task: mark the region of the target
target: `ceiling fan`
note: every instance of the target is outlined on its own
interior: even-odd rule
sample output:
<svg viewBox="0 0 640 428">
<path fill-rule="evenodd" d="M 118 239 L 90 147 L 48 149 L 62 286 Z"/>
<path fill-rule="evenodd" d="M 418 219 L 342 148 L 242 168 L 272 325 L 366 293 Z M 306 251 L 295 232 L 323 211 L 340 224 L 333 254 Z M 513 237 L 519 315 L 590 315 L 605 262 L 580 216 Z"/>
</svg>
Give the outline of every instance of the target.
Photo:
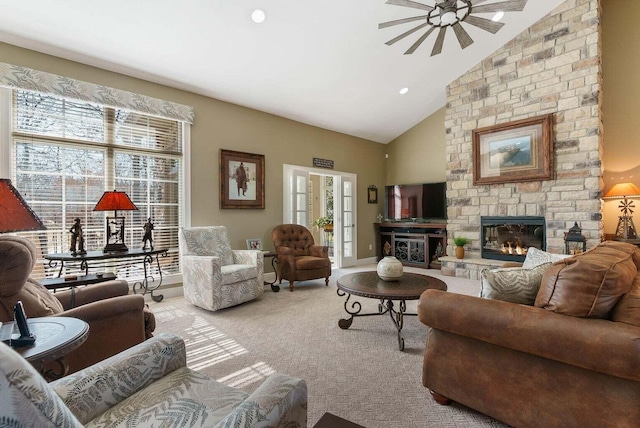
<svg viewBox="0 0 640 428">
<path fill-rule="evenodd" d="M 427 5 L 416 1 L 406 0 L 387 0 L 385 4 L 407 7 L 426 11 L 426 14 L 381 23 L 377 26 L 381 29 L 412 22 L 422 22 L 415 27 L 386 42 L 389 46 L 422 29 L 427 29 L 404 54 L 411 54 L 437 29 L 439 30 L 430 56 L 441 54 L 447 29 L 452 28 L 462 49 L 471 45 L 473 41 L 467 31 L 463 28 L 462 24 L 468 24 L 495 34 L 503 27 L 504 23 L 496 22 L 491 19 L 475 16 L 477 14 L 517 11 L 523 10 L 528 0 L 506 0 L 483 5 L 488 0 L 434 0 L 434 6 Z"/>
</svg>

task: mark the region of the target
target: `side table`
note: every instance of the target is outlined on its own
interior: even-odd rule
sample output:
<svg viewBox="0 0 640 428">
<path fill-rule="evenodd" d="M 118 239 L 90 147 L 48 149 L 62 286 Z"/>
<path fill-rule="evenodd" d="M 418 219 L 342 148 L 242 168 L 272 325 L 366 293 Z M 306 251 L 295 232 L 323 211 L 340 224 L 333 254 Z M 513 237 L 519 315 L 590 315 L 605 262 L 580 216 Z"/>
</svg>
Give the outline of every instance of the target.
<svg viewBox="0 0 640 428">
<path fill-rule="evenodd" d="M 270 283 L 266 281 L 264 281 L 264 285 L 270 285 L 271 288 L 273 292 L 279 292 L 280 290 L 280 286 L 275 284 L 276 283 L 278 279 L 277 270 L 278 258 L 278 254 L 273 252 L 265 252 L 264 254 L 264 258 L 271 258 L 271 263 L 275 276 L 275 277 L 274 281 Z"/>
<path fill-rule="evenodd" d="M 65 355 L 77 348 L 88 338 L 89 326 L 85 321 L 70 317 L 42 317 L 38 318 L 31 318 L 27 320 L 30 331 L 37 337 L 34 345 L 17 348 L 13 348 L 39 371 L 48 382 L 66 376 L 69 368 L 67 363 L 64 359 Z M 44 368 L 45 364 L 54 361 L 58 366 L 58 371 Z M 15 324 L 11 322 L 5 324 Z"/>
</svg>

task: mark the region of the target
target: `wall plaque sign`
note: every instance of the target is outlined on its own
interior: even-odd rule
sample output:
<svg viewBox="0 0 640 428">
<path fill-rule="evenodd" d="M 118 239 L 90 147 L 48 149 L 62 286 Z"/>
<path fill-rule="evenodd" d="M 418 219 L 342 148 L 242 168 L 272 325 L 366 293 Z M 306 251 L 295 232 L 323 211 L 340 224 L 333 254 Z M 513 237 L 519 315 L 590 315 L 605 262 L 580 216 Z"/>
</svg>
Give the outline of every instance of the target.
<svg viewBox="0 0 640 428">
<path fill-rule="evenodd" d="M 317 158 L 313 158 L 313 166 L 316 167 L 322 168 L 333 169 L 334 167 L 334 161 L 332 160 Z"/>
</svg>

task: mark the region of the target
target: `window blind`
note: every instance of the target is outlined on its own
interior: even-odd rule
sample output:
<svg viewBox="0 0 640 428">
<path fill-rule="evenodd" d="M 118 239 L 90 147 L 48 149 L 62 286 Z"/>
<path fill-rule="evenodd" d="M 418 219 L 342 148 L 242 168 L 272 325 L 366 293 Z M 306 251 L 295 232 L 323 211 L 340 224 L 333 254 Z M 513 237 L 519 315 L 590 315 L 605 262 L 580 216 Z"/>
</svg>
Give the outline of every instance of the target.
<svg viewBox="0 0 640 428">
<path fill-rule="evenodd" d="M 70 230 L 75 218 L 81 218 L 86 250 L 101 250 L 105 244 L 105 216 L 114 214 L 92 211 L 105 189 L 125 191 L 137 206 L 139 211 L 122 211 L 117 214 L 125 217 L 125 243 L 130 248 L 142 247 L 143 226 L 150 217 L 155 226 L 153 237 L 154 248 L 169 248 L 169 256 L 160 260 L 163 274 L 179 273 L 178 230 L 181 224 L 182 176 L 182 125 L 180 121 L 156 117 L 91 103 L 68 100 L 60 97 L 21 90 L 13 90 L 12 144 L 14 167 L 14 185 L 47 227 L 46 231 L 23 233 L 35 242 L 41 254 L 68 252 L 70 244 Z M 38 263 L 33 275 L 37 279 L 57 275 L 57 270 L 44 263 Z M 119 269 L 117 277 L 135 280 L 143 275 L 141 269 Z"/>
</svg>

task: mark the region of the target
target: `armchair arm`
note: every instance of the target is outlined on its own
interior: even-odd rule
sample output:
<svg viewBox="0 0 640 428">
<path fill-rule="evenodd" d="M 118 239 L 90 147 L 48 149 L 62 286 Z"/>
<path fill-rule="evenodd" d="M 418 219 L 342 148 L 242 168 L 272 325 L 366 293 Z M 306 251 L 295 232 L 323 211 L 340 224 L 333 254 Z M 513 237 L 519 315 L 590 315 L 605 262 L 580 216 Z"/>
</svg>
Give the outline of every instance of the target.
<svg viewBox="0 0 640 428">
<path fill-rule="evenodd" d="M 97 362 L 105 359 L 142 342 L 146 339 L 145 326 L 145 304 L 143 295 L 126 295 L 91 303 L 57 314 L 58 316 L 73 317 L 86 321 L 89 325 L 89 337 L 80 347 L 67 355 L 66 359 L 69 365 L 70 373 L 83 369 Z"/>
<path fill-rule="evenodd" d="M 124 280 L 112 280 L 83 287 L 76 287 L 72 289 L 54 293 L 54 295 L 61 303 L 65 310 L 84 305 L 88 303 L 115 297 L 127 295 L 129 291 L 128 283 Z"/>
<path fill-rule="evenodd" d="M 307 426 L 307 387 L 304 380 L 279 373 L 274 373 L 248 397 L 228 415 L 218 423 L 215 427 L 240 426 L 265 427 L 282 426 Z"/>
<path fill-rule="evenodd" d="M 433 328 L 549 359 L 623 378 L 640 381 L 640 354 L 637 349 L 640 335 L 640 328 L 625 324 L 601 319 L 579 318 L 555 313 L 541 308 L 463 295 L 436 290 L 427 290 L 422 295 L 418 304 L 418 315 L 421 322 Z"/>
<path fill-rule="evenodd" d="M 260 258 L 264 259 L 264 255 L 262 251 L 256 250 L 232 250 L 233 259 L 235 264 L 242 264 L 257 265 Z"/>
<path fill-rule="evenodd" d="M 278 276 L 281 276 L 281 272 L 285 271 L 288 272 L 295 272 L 295 259 L 292 248 L 288 247 L 281 247 L 283 246 L 277 248 L 278 260 L 279 262 L 277 267 L 278 271 Z"/>
<path fill-rule="evenodd" d="M 110 358 L 76 373 L 50 383 L 52 387 L 76 417 L 84 424 L 88 422 L 123 400 L 177 369 L 186 366 L 186 351 L 184 342 L 180 337 L 166 333 L 162 333 L 138 345 Z"/>
<path fill-rule="evenodd" d="M 325 258 L 329 258 L 328 251 L 328 246 L 323 246 L 313 244 L 315 245 L 313 245 L 309 247 L 311 257 L 312 256 Z"/>
</svg>

